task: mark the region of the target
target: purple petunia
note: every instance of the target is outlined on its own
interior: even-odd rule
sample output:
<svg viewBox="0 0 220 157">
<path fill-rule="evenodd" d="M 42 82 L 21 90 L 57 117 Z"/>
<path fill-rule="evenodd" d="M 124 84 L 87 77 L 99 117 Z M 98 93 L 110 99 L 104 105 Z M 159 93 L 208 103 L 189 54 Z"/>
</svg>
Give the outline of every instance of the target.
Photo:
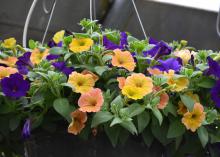
<svg viewBox="0 0 220 157">
<path fill-rule="evenodd" d="M 155 46 L 151 49 L 143 52 L 144 56 L 150 55 L 150 56 L 155 58 L 155 59 L 165 55 L 169 55 L 171 53 L 172 49 L 173 48 L 169 46 L 169 45 L 162 41 L 159 42 L 151 38 L 150 38 L 149 42 L 150 44 L 154 44 Z"/>
<path fill-rule="evenodd" d="M 212 99 L 215 103 L 218 108 L 220 108 L 220 81 L 219 79 L 216 83 L 216 84 L 211 90 L 211 97 Z"/>
<path fill-rule="evenodd" d="M 182 66 L 182 62 L 180 58 L 169 58 L 169 59 L 162 61 L 164 60 L 158 60 L 158 61 L 160 64 L 153 67 L 154 68 L 156 68 L 162 71 L 164 71 L 168 72 L 170 70 L 174 70 L 175 72 L 179 72 Z"/>
<path fill-rule="evenodd" d="M 46 58 L 48 61 L 55 60 L 59 58 L 60 56 L 61 55 L 49 54 Z"/>
<path fill-rule="evenodd" d="M 214 75 L 216 77 L 220 78 L 220 64 L 212 59 L 211 57 L 207 57 L 207 61 L 208 61 L 209 68 L 205 73 L 209 75 Z"/>
<path fill-rule="evenodd" d="M 26 75 L 28 73 L 29 69 L 29 68 L 33 68 L 33 65 L 30 60 L 31 52 L 27 52 L 22 55 L 24 56 L 19 57 L 17 63 L 16 61 L 17 68 L 19 72 L 20 73 Z"/>
<path fill-rule="evenodd" d="M 16 73 L 11 75 L 9 76 L 11 77 L 6 77 L 1 80 L 1 82 L 2 92 L 7 96 L 15 99 L 25 96 L 27 92 L 30 88 L 30 83 L 28 81 L 24 80 L 22 75 L 18 73 Z"/>
<path fill-rule="evenodd" d="M 49 45 L 47 46 L 51 48 L 54 47 L 62 47 L 63 43 L 61 40 L 60 42 L 56 44 L 53 40 L 50 40 L 47 45 Z"/>
<path fill-rule="evenodd" d="M 74 69 L 66 66 L 65 62 L 55 62 L 51 64 L 58 70 L 62 72 L 66 75 L 69 76 L 67 75 L 71 74 Z"/>
<path fill-rule="evenodd" d="M 104 45 L 106 49 L 110 50 L 119 49 L 125 49 L 125 48 L 128 44 L 127 38 L 127 34 L 125 32 L 121 32 L 120 35 L 120 44 L 118 45 L 109 40 L 105 35 L 103 38 L 103 45 Z"/>
<path fill-rule="evenodd" d="M 30 138 L 31 132 L 31 120 L 29 119 L 27 119 L 24 124 L 22 131 L 22 135 L 23 139 L 26 139 Z"/>
</svg>

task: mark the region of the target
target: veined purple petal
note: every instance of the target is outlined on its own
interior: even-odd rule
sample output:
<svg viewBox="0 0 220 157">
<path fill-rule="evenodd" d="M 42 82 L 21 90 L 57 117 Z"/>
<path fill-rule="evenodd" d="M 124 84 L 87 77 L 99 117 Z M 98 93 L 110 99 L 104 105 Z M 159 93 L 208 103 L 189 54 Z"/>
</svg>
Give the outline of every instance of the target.
<svg viewBox="0 0 220 157">
<path fill-rule="evenodd" d="M 30 60 L 31 52 L 27 52 L 22 55 L 24 56 L 18 57 L 18 61 L 16 62 L 17 68 L 19 72 L 20 73 L 26 75 L 28 73 L 29 69 L 29 68 L 33 68 L 33 65 Z"/>
<path fill-rule="evenodd" d="M 61 55 L 49 54 L 46 58 L 48 61 L 58 59 L 60 56 Z"/>
<path fill-rule="evenodd" d="M 68 67 L 67 68 L 65 62 L 55 62 L 51 64 L 58 70 L 62 72 L 67 76 L 72 73 L 73 70 L 74 72 L 74 68 Z"/>
<path fill-rule="evenodd" d="M 24 124 L 22 131 L 22 135 L 23 139 L 27 139 L 30 138 L 31 134 L 31 120 L 29 119 L 28 118 Z"/>
<path fill-rule="evenodd" d="M 207 57 L 207 62 L 208 60 L 209 69 L 205 72 L 209 75 L 214 75 L 216 77 L 220 78 L 220 64 L 212 59 L 211 57 Z"/>
<path fill-rule="evenodd" d="M 216 106 L 219 108 L 220 108 L 220 80 L 218 80 L 215 85 L 211 90 L 211 97 L 213 101 L 214 101 Z"/>
<path fill-rule="evenodd" d="M 161 71 L 165 71 L 168 72 L 170 70 L 174 70 L 175 72 L 179 72 L 181 68 L 181 64 L 179 59 L 177 58 L 170 58 L 164 61 L 162 60 L 158 60 L 158 61 L 160 64 L 153 67 L 151 68 L 157 68 L 161 70 Z"/>
</svg>

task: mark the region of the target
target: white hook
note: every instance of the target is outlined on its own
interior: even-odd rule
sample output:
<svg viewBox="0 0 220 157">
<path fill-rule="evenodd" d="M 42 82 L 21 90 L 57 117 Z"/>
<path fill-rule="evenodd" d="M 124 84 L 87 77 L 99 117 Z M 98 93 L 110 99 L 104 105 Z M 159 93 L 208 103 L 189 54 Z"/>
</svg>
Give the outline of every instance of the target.
<svg viewBox="0 0 220 157">
<path fill-rule="evenodd" d="M 218 36 L 220 37 L 220 7 L 219 10 L 217 18 L 216 27 L 216 28 Z"/>
</svg>

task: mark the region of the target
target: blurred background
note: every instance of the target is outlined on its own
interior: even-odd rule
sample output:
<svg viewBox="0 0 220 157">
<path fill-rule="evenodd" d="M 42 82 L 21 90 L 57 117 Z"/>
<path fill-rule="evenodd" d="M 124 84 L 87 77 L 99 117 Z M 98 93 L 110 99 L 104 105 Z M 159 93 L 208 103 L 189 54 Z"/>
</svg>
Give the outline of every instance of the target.
<svg viewBox="0 0 220 157">
<path fill-rule="evenodd" d="M 217 34 L 216 27 L 216 23 L 220 2 L 220 0 L 135 0 L 138 9 L 148 36 L 150 36 L 158 40 L 163 40 L 169 42 L 183 39 L 189 41 L 189 45 L 196 47 L 198 49 L 207 49 L 220 50 L 220 38 Z M 96 10 L 96 17 L 103 26 L 105 28 L 114 28 L 123 31 L 128 31 L 138 38 L 143 39 L 144 37 L 139 24 L 131 0 L 96 0 L 95 6 Z M 80 27 L 76 24 L 83 18 L 89 18 L 89 0 L 57 0 L 57 2 L 46 40 L 52 37 L 53 33 L 62 29 L 66 29 L 75 32 L 80 31 Z M 2 39 L 14 36 L 21 44 L 24 25 L 29 9 L 32 3 L 32 0 L 1 0 L 0 11 L 0 38 Z M 28 39 L 41 40 L 49 17 L 49 15 L 44 13 L 43 6 L 43 0 L 38 0 L 38 2 L 32 16 L 28 33 Z M 50 9 L 54 0 L 46 0 L 46 6 Z"/>
</svg>

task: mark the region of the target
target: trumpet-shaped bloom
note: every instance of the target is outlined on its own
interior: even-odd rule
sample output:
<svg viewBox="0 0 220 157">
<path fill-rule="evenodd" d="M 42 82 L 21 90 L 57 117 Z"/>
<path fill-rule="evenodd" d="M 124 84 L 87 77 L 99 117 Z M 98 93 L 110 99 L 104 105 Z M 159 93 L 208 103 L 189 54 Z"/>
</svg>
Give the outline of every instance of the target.
<svg viewBox="0 0 220 157">
<path fill-rule="evenodd" d="M 33 67 L 33 65 L 30 60 L 31 52 L 27 52 L 22 55 L 24 56 L 19 57 L 17 63 L 16 61 L 17 68 L 19 72 L 20 73 L 26 75 L 31 67 L 32 69 Z"/>
<path fill-rule="evenodd" d="M 4 48 L 12 49 L 16 46 L 16 42 L 15 38 L 11 38 L 4 40 L 4 41 L 2 45 Z"/>
<path fill-rule="evenodd" d="M 116 49 L 115 51 L 114 49 L 114 54 L 112 58 L 112 65 L 117 67 L 124 68 L 130 71 L 133 71 L 136 65 L 134 60 L 130 52 L 126 51 L 121 51 L 120 49 Z"/>
<path fill-rule="evenodd" d="M 151 38 L 150 38 L 149 42 L 150 44 L 154 44 L 155 46 L 151 49 L 144 52 L 143 51 L 144 56 L 150 55 L 152 57 L 158 58 L 165 55 L 169 55 L 171 53 L 172 49 L 171 47 L 164 42 L 162 41 L 159 42 Z"/>
<path fill-rule="evenodd" d="M 0 66 L 0 80 L 6 77 L 10 76 L 10 75 L 18 72 L 17 69 L 9 67 L 6 67 Z"/>
<path fill-rule="evenodd" d="M 47 49 L 43 52 L 42 52 L 37 48 L 33 50 L 31 54 L 30 59 L 32 63 L 37 65 L 38 64 L 44 59 L 46 58 L 49 53 L 49 49 Z"/>
<path fill-rule="evenodd" d="M 95 82 L 99 80 L 99 76 L 98 76 L 92 72 L 87 70 L 84 70 L 80 73 L 86 75 L 87 74 L 91 74 L 92 75 Z"/>
<path fill-rule="evenodd" d="M 0 64 L 2 64 L 10 67 L 14 67 L 18 59 L 15 57 L 6 57 L 8 58 L 0 59 Z"/>
<path fill-rule="evenodd" d="M 75 88 L 75 92 L 78 93 L 82 93 L 80 94 L 88 92 L 94 87 L 95 83 L 95 82 L 92 75 L 90 74 L 86 74 L 86 75 L 75 72 L 72 72 L 69 76 L 69 78 L 68 83 L 69 83 Z"/>
<path fill-rule="evenodd" d="M 209 65 L 209 69 L 206 71 L 208 75 L 213 75 L 218 78 L 220 78 L 220 64 L 212 59 L 211 57 L 207 57 L 208 65 Z"/>
<path fill-rule="evenodd" d="M 156 68 L 149 68 L 146 70 L 150 73 L 148 74 L 155 75 L 159 75 L 163 74 L 163 72 Z"/>
<path fill-rule="evenodd" d="M 220 80 L 218 81 L 217 81 L 215 86 L 211 89 L 211 97 L 213 101 L 214 101 L 216 106 L 219 108 L 220 108 Z"/>
<path fill-rule="evenodd" d="M 80 108 L 79 109 L 80 111 L 85 112 L 96 112 L 100 111 L 102 106 L 104 102 L 103 95 L 102 96 L 102 92 L 99 88 L 95 88 L 93 89 L 88 92 L 81 95 L 78 101 L 78 104 Z"/>
<path fill-rule="evenodd" d="M 124 77 L 118 77 L 117 80 L 119 84 L 119 88 L 122 89 L 123 89 L 123 88 L 125 85 L 126 78 Z"/>
<path fill-rule="evenodd" d="M 182 59 L 183 64 L 186 65 L 189 61 L 191 58 L 191 52 L 190 51 L 186 49 L 187 50 L 182 50 L 174 52 L 174 55 Z"/>
<path fill-rule="evenodd" d="M 80 53 L 85 51 L 89 51 L 94 42 L 93 41 L 92 39 L 88 38 L 75 38 L 71 40 L 73 41 L 69 44 L 69 48 L 72 52 L 76 53 Z"/>
<path fill-rule="evenodd" d="M 185 113 L 182 119 L 182 123 L 186 126 L 187 129 L 193 131 L 191 132 L 195 132 L 202 124 L 202 123 L 205 119 L 205 114 L 204 109 L 202 105 L 198 103 L 195 103 L 194 108 L 192 112 L 189 112 L 189 111 Z"/>
<path fill-rule="evenodd" d="M 159 109 L 163 109 L 167 106 L 169 99 L 169 95 L 165 92 L 163 92 L 159 95 L 160 99 L 160 100 L 158 104 L 157 105 L 158 110 Z M 159 92 L 161 89 L 161 87 L 157 86 L 153 88 L 154 92 Z"/>
<path fill-rule="evenodd" d="M 188 111 L 187 108 L 182 101 L 179 101 L 178 104 L 178 108 L 177 112 L 179 115 L 183 115 Z"/>
<path fill-rule="evenodd" d="M 125 32 L 121 32 L 120 35 L 120 44 L 118 45 L 109 40 L 105 35 L 103 38 L 103 45 L 104 45 L 106 49 L 110 50 L 121 49 L 121 50 L 124 49 L 125 49 L 125 48 L 128 44 L 127 38 L 127 34 Z"/>
<path fill-rule="evenodd" d="M 143 89 L 137 87 L 131 86 L 124 86 L 122 90 L 122 94 L 128 97 L 129 98 L 136 100 L 141 99 L 145 96 Z"/>
<path fill-rule="evenodd" d="M 2 91 L 6 96 L 17 99 L 18 98 L 25 96 L 27 92 L 30 88 L 30 83 L 27 81 L 23 79 L 23 76 L 17 73 L 10 75 L 10 77 L 6 77 L 1 80 L 1 83 Z"/>
<path fill-rule="evenodd" d="M 189 84 L 189 80 L 186 78 L 185 77 L 175 78 L 175 74 L 173 73 L 176 73 L 172 70 L 168 70 L 170 71 L 167 73 L 165 72 L 164 74 L 167 78 L 167 84 L 171 86 L 172 86 L 172 87 L 171 91 L 175 91 L 178 92 L 183 90 L 187 88 Z"/>
<path fill-rule="evenodd" d="M 58 32 L 54 35 L 53 40 L 56 44 L 57 44 L 63 40 L 65 32 L 66 31 L 62 30 Z"/>
<path fill-rule="evenodd" d="M 154 68 L 156 68 L 160 70 L 160 71 L 164 71 L 168 72 L 170 70 L 174 70 L 175 72 L 179 72 L 181 68 L 182 64 L 181 66 L 181 62 L 182 62 L 180 58 L 170 58 L 164 61 L 162 60 L 158 60 L 158 61 L 160 64 L 153 67 Z"/>
<path fill-rule="evenodd" d="M 67 76 L 69 76 L 69 74 L 71 74 L 73 72 L 74 68 L 67 67 L 65 62 L 55 62 L 51 64 L 58 70 L 62 72 Z"/>
<path fill-rule="evenodd" d="M 49 61 L 58 59 L 60 56 L 61 55 L 50 54 L 48 55 L 47 55 L 46 59 Z"/>
<path fill-rule="evenodd" d="M 143 95 L 146 95 L 152 92 L 153 88 L 153 86 L 152 79 L 148 77 L 147 78 L 144 74 L 140 73 L 137 73 L 139 74 L 132 74 L 131 76 L 127 77 L 127 78 L 125 82 L 125 86 L 130 86 L 135 87 L 141 89 L 142 89 Z"/>
<path fill-rule="evenodd" d="M 71 113 L 72 121 L 69 126 L 68 129 L 68 133 L 71 133 L 75 135 L 79 134 L 83 129 L 85 126 L 85 124 L 87 120 L 87 114 L 84 112 L 78 111 L 80 110 L 75 110 L 75 111 Z"/>
</svg>

